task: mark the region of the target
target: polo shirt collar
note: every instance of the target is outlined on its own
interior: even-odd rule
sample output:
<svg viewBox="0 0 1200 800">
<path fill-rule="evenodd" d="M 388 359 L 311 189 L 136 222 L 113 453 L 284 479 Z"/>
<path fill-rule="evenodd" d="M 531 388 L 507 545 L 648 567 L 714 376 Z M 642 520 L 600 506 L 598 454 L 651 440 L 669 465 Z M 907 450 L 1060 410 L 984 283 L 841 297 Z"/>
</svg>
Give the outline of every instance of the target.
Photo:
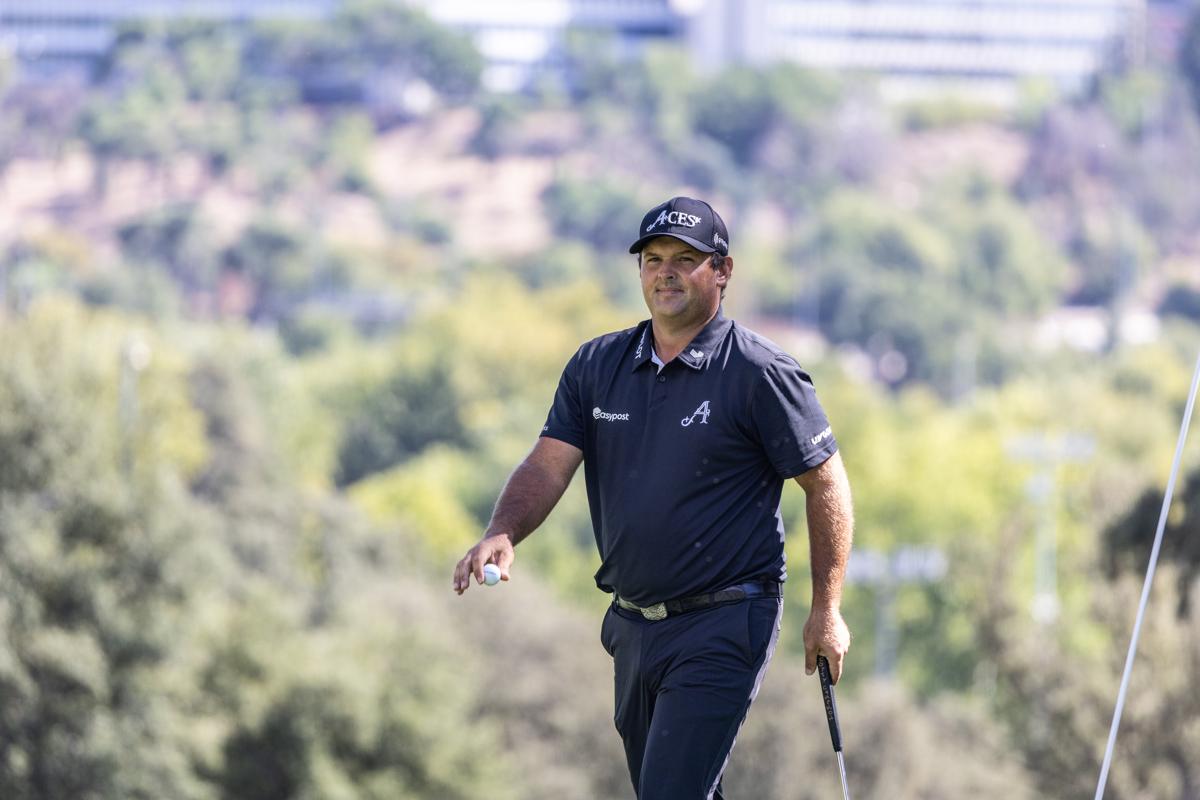
<svg viewBox="0 0 1200 800">
<path fill-rule="evenodd" d="M 698 371 L 703 368 L 712 352 L 718 347 L 733 322 L 723 315 L 723 309 L 719 307 L 716 315 L 693 339 L 675 359 Z M 637 334 L 637 345 L 635 349 L 632 370 L 635 370 L 651 360 L 653 349 L 651 321 L 647 320 L 642 323 Z"/>
<path fill-rule="evenodd" d="M 636 370 L 650 361 L 653 350 L 651 323 L 650 319 L 639 324 L 639 329 L 635 333 L 636 346 L 634 352 L 631 371 Z"/>
</svg>

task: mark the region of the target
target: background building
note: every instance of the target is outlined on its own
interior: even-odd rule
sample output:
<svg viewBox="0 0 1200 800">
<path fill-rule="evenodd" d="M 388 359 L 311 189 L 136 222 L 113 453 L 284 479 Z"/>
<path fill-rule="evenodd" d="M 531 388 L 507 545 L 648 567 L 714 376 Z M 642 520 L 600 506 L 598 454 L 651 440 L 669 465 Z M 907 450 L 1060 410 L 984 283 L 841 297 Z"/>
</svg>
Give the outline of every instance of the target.
<svg viewBox="0 0 1200 800">
<path fill-rule="evenodd" d="M 317 16 L 329 13 L 337 4 L 337 0 L 3 0 L 0 4 L 0 54 L 6 51 L 16 57 L 26 77 L 73 75 L 86 70 L 108 47 L 120 23 L 124 20 L 138 18 L 192 17 L 222 19 L 244 19 L 295 16 Z"/>
<path fill-rule="evenodd" d="M 886 77 L 884 89 L 901 94 L 948 88 L 965 89 L 975 98 L 1007 100 L 1024 79 L 1045 79 L 1066 91 L 1075 90 L 1108 59 L 1139 60 L 1144 26 L 1144 0 L 893 0 L 884 3 L 869 0 L 754 0 L 761 9 L 754 18 L 761 26 L 749 37 L 749 46 L 763 49 L 773 58 L 787 59 L 822 69 L 875 73 Z M 732 52 L 730 60 L 745 60 L 746 53 Z M 718 0 L 717 5 L 739 6 L 731 0 Z"/>
<path fill-rule="evenodd" d="M 1075 90 L 1105 62 L 1171 58 L 1192 0 L 510 0 L 500 3 L 472 0 L 410 0 L 442 23 L 470 34 L 485 57 L 485 84 L 498 91 L 520 91 L 545 78 L 562 79 L 566 31 L 577 29 L 609 33 L 620 55 L 633 56 L 651 41 L 685 42 L 702 68 L 785 59 L 821 69 L 879 74 L 886 92 L 899 96 L 961 88 L 974 98 L 1004 102 L 1014 97 L 1023 80 L 1042 79 L 1067 92 Z M 336 0 L 9 0 L 0 4 L 0 49 L 14 52 L 28 74 L 56 73 L 64 66 L 83 66 L 103 52 L 121 19 L 149 16 L 193 16 L 227 18 L 328 14 Z"/>
<path fill-rule="evenodd" d="M 611 33 L 619 53 L 628 56 L 636 54 L 648 42 L 680 39 L 685 36 L 689 11 L 702 7 L 704 3 L 671 2 L 667 0 L 513 0 L 503 3 L 481 2 L 477 0 L 417 0 L 431 16 L 441 22 L 472 34 L 486 61 L 484 80 L 488 86 L 501 91 L 518 90 L 528 86 L 544 75 L 556 76 L 561 73 L 565 35 L 568 30 L 575 29 Z"/>
<path fill-rule="evenodd" d="M 1116 61 L 1139 62 L 1145 58 L 1149 34 L 1153 50 L 1166 58 L 1172 50 L 1189 2 L 1151 2 L 1153 26 L 1148 28 L 1147 0 L 689 0 L 513 0 L 500 6 L 463 0 L 449 2 L 426 0 L 422 3 L 435 18 L 473 34 L 488 61 L 487 83 L 495 88 L 516 89 L 558 68 L 564 31 L 571 27 L 611 31 L 623 53 L 633 53 L 650 41 L 676 39 L 687 43 L 698 66 L 715 68 L 733 63 L 758 63 L 783 59 L 822 69 L 878 74 L 887 93 L 897 96 L 959 88 L 977 99 L 1005 102 L 1014 98 L 1022 82 L 1040 78 L 1067 92 L 1076 90 L 1102 65 Z"/>
</svg>

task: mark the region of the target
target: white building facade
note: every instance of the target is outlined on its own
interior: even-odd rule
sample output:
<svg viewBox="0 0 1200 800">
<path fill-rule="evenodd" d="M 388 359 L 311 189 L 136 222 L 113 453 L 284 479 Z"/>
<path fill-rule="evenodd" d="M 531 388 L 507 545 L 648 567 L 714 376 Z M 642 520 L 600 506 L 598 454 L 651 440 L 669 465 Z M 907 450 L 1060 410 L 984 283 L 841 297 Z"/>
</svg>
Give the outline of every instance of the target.
<svg viewBox="0 0 1200 800">
<path fill-rule="evenodd" d="M 1007 100 L 1023 80 L 1043 79 L 1066 91 L 1074 91 L 1111 59 L 1139 60 L 1145 15 L 1145 0 L 750 0 L 764 5 L 763 46 L 776 58 L 788 59 L 820 69 L 869 72 L 886 77 L 885 88 L 900 94 L 950 87 L 961 88 L 982 99 Z"/>
<path fill-rule="evenodd" d="M 540 75 L 557 73 L 561 69 L 565 34 L 571 29 L 611 32 L 620 52 L 633 56 L 646 42 L 683 39 L 689 12 L 701 6 L 704 1 L 688 3 L 665 0 L 507 0 L 503 2 L 482 2 L 478 0 L 417 0 L 414 4 L 422 7 L 438 22 L 471 33 L 485 60 L 484 84 L 495 90 L 516 91 L 535 83 Z"/>
<path fill-rule="evenodd" d="M 570 28 L 608 32 L 624 55 L 634 55 L 649 42 L 672 41 L 687 45 L 701 68 L 785 59 L 820 69 L 878 74 L 885 88 L 897 94 L 964 87 L 982 99 L 1006 99 L 1026 79 L 1044 79 L 1070 92 L 1114 56 L 1137 60 L 1145 47 L 1147 7 L 1193 5 L 1197 0 L 503 0 L 399 0 L 422 8 L 436 20 L 471 35 L 485 58 L 485 85 L 499 91 L 518 91 L 532 86 L 543 76 L 561 77 L 565 35 Z M 107 47 L 117 21 L 140 16 L 191 16 L 233 18 L 329 14 L 338 6 L 338 0 L 0 0 L 0 50 L 12 51 L 24 63 L 94 58 Z"/>
<path fill-rule="evenodd" d="M 97 59 L 110 45 L 120 23 L 130 19 L 184 17 L 219 19 L 243 19 L 289 17 L 319 17 L 329 14 L 337 4 L 336 0 L 0 0 L 0 54 L 9 54 L 21 63 L 27 72 L 56 74 L 73 67 L 83 67 Z"/>
<path fill-rule="evenodd" d="M 981 100 L 1009 101 L 1025 79 L 1043 79 L 1068 92 L 1076 89 L 1113 57 L 1139 60 L 1144 38 L 1147 0 L 512 0 L 500 3 L 471 0 L 419 0 L 435 19 L 473 34 L 487 61 L 486 83 L 496 89 L 514 90 L 528 85 L 543 70 L 554 72 L 564 33 L 569 27 L 610 30 L 627 54 L 656 39 L 686 42 L 698 64 L 705 67 L 787 60 L 820 69 L 880 75 L 884 88 L 899 96 L 960 87 Z"/>
</svg>

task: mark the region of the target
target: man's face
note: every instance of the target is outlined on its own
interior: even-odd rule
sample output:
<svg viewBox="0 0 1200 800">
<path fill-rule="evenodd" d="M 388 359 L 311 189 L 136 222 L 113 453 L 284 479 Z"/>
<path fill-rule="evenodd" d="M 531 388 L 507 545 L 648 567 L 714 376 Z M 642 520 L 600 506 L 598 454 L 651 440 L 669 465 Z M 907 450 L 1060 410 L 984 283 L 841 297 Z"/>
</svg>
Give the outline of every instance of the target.
<svg viewBox="0 0 1200 800">
<path fill-rule="evenodd" d="M 723 273 L 714 270 L 709 260 L 710 256 L 673 237 L 661 236 L 650 241 L 641 251 L 640 274 L 644 298 L 653 318 L 681 325 L 707 320 L 719 306 L 721 289 L 724 279 Z"/>
</svg>

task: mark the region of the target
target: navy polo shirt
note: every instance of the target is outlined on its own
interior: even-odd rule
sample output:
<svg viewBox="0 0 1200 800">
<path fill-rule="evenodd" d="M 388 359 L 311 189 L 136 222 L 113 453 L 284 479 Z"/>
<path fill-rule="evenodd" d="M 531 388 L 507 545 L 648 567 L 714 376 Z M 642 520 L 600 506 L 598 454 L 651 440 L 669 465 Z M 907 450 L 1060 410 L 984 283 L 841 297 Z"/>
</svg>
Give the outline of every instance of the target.
<svg viewBox="0 0 1200 800">
<path fill-rule="evenodd" d="M 601 336 L 583 345 L 566 365 L 542 434 L 581 448 L 593 528 L 602 563 L 595 577 L 598 587 L 641 605 L 707 592 L 752 579 L 785 580 L 784 531 L 779 506 L 784 482 L 827 460 L 838 448 L 826 417 L 816 397 L 810 377 L 778 346 L 719 313 L 661 372 L 652 361 L 652 336 L 649 319 L 633 328 Z"/>
</svg>

